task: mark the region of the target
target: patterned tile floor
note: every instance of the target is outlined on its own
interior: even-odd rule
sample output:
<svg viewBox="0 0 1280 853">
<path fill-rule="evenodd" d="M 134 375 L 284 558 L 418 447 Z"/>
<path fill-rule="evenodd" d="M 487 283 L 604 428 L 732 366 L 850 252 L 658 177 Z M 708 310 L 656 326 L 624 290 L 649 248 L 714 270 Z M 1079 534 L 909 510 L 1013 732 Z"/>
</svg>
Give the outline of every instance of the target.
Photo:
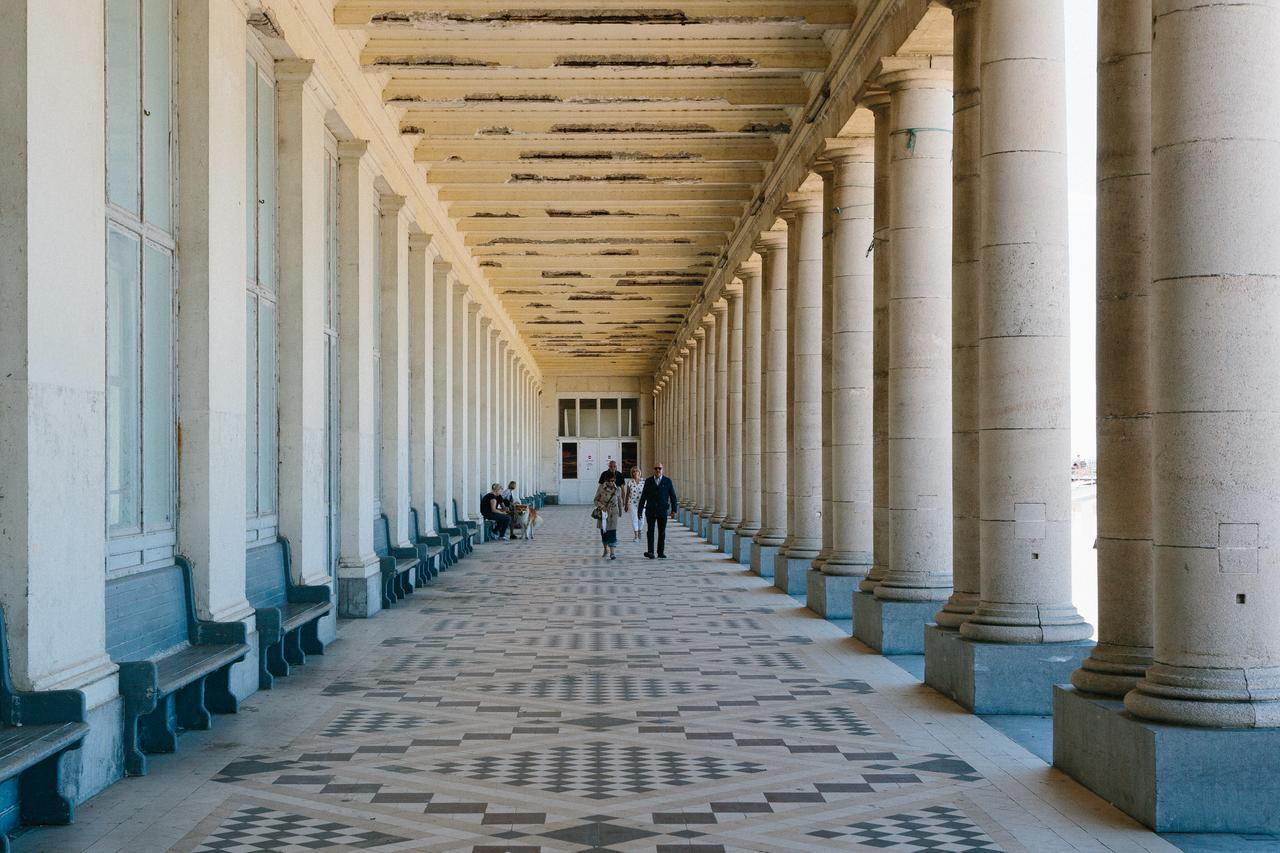
<svg viewBox="0 0 1280 853">
<path fill-rule="evenodd" d="M 239 716 L 217 718 L 213 731 L 182 736 L 178 754 L 153 759 L 151 776 L 123 781 L 81 808 L 73 827 L 27 831 L 18 851 L 301 851 L 305 850 L 450 851 L 791 851 L 814 850 L 979 851 L 1169 850 L 1174 849 L 980 721 L 962 711 L 674 525 L 666 562 L 641 559 L 642 546 L 623 542 L 617 562 L 601 561 L 585 509 L 550 509 L 537 541 L 487 544 L 408 602 L 372 620 L 344 622 L 329 654 L 247 702 Z"/>
</svg>

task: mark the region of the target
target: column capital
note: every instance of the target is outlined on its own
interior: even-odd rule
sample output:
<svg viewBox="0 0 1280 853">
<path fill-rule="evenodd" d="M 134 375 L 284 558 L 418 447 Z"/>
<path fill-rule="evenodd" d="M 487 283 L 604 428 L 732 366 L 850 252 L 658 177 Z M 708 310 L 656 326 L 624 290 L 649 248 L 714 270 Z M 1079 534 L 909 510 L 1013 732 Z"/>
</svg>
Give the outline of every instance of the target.
<svg viewBox="0 0 1280 853">
<path fill-rule="evenodd" d="M 717 319 L 715 313 L 711 311 L 703 315 L 700 321 L 700 327 L 708 330 L 712 329 L 716 325 Z"/>
<path fill-rule="evenodd" d="M 739 298 L 743 292 L 744 288 L 743 282 L 739 278 L 735 278 L 727 283 L 722 290 L 722 294 L 727 301 L 726 308 L 735 300 Z"/>
<path fill-rule="evenodd" d="M 877 87 L 866 91 L 858 100 L 859 106 L 866 109 L 878 118 L 888 111 L 891 101 L 888 92 Z"/>
<path fill-rule="evenodd" d="M 951 89 L 953 76 L 951 68 L 923 67 L 906 67 L 893 69 L 888 68 L 877 78 L 877 82 L 890 92 L 906 89 Z"/>
<path fill-rule="evenodd" d="M 761 233 L 754 246 L 755 251 L 761 254 L 787 247 L 788 235 L 788 227 L 784 220 L 779 218 L 770 229 Z"/>
<path fill-rule="evenodd" d="M 340 161 L 362 160 L 368 152 L 369 146 L 369 141 L 364 139 L 340 140 L 337 145 L 337 152 Z"/>
<path fill-rule="evenodd" d="M 832 162 L 837 165 L 849 162 L 874 162 L 874 136 L 867 136 L 841 137 L 827 139 L 825 153 L 827 158 Z"/>
<path fill-rule="evenodd" d="M 292 87 L 304 90 L 313 96 L 322 111 L 327 112 L 335 108 L 337 100 L 333 90 L 315 66 L 314 60 L 294 58 L 277 61 L 274 65 L 274 74 L 277 84 L 278 90 L 287 90 Z"/>
<path fill-rule="evenodd" d="M 395 194 L 380 194 L 378 203 L 380 211 L 385 214 L 390 215 L 398 214 L 404 209 L 406 202 L 406 196 Z"/>
<path fill-rule="evenodd" d="M 746 277 L 761 274 L 762 266 L 762 260 L 759 254 L 754 253 L 741 263 L 735 272 L 735 276 L 744 281 Z"/>
<path fill-rule="evenodd" d="M 706 331 L 700 324 L 692 333 L 691 348 L 697 347 L 706 335 Z"/>
<path fill-rule="evenodd" d="M 425 232 L 415 225 L 411 228 L 409 236 L 409 246 L 411 250 L 418 251 L 433 251 L 433 235 Z"/>
<path fill-rule="evenodd" d="M 717 324 L 721 322 L 728 312 L 728 302 L 722 298 L 712 304 L 712 314 L 715 318 Z"/>
<path fill-rule="evenodd" d="M 811 172 L 798 189 L 786 194 L 786 200 L 783 210 L 784 219 L 789 214 L 793 216 L 803 212 L 816 212 L 821 211 L 823 204 L 823 184 L 821 176 Z"/>
</svg>

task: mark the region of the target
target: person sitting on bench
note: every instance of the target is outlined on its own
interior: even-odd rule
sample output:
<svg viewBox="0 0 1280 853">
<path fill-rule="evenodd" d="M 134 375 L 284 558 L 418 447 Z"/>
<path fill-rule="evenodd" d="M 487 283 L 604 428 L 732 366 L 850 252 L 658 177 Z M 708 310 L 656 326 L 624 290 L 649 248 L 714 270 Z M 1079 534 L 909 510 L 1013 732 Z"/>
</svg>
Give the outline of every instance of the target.
<svg viewBox="0 0 1280 853">
<path fill-rule="evenodd" d="M 494 523 L 494 533 L 498 540 L 505 541 L 507 529 L 512 518 L 508 513 L 500 511 L 504 508 L 501 492 L 501 484 L 493 483 L 490 490 L 481 498 L 480 509 L 482 517 Z"/>
</svg>

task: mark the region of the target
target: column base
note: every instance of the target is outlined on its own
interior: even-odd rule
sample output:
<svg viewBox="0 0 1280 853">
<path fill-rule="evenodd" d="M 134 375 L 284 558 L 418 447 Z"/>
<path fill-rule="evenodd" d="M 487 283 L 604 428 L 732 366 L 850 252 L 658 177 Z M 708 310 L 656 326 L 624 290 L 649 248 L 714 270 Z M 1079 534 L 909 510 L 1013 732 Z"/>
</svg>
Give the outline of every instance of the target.
<svg viewBox="0 0 1280 853">
<path fill-rule="evenodd" d="M 753 543 L 753 538 L 756 531 L 744 533 L 740 530 L 734 532 L 731 554 L 732 558 L 737 562 L 741 564 L 749 565 L 751 561 L 751 550 Z"/>
<path fill-rule="evenodd" d="M 705 537 L 709 544 L 718 547 L 719 539 L 722 526 L 720 522 L 708 520 L 706 527 L 706 533 Z"/>
<path fill-rule="evenodd" d="M 1156 832 L 1280 833 L 1280 815 L 1274 807 L 1280 796 L 1280 729 L 1221 729 L 1168 725 L 1139 719 L 1126 712 L 1122 701 L 1079 692 L 1065 684 L 1053 687 L 1053 765 Z"/>
<path fill-rule="evenodd" d="M 921 654 L 924 650 L 923 628 L 932 618 L 940 605 L 937 601 L 910 602 L 888 601 L 876 598 L 874 594 L 859 591 L 852 594 L 853 637 L 882 654 Z"/>
<path fill-rule="evenodd" d="M 709 538 L 711 523 L 709 515 L 700 515 L 697 522 L 698 524 L 697 532 L 700 538 L 705 540 Z"/>
<path fill-rule="evenodd" d="M 777 554 L 774 559 L 774 586 L 788 595 L 799 596 L 807 593 L 807 575 L 810 570 L 811 558 L 795 558 Z"/>
<path fill-rule="evenodd" d="M 339 615 L 346 618 L 368 618 L 377 614 L 382 608 L 381 574 L 376 574 L 366 578 L 340 577 L 337 581 L 338 604 Z"/>
<path fill-rule="evenodd" d="M 84 693 L 86 704 L 86 720 L 89 730 L 80 749 L 69 752 L 63 760 L 64 764 L 62 793 L 77 805 L 87 800 L 123 778 L 123 701 L 117 693 L 118 675 L 113 663 L 107 675 L 96 674 L 87 682 L 74 683 L 74 687 Z"/>
<path fill-rule="evenodd" d="M 774 575 L 775 558 L 780 548 L 776 545 L 762 545 L 758 543 L 752 542 L 750 548 L 750 566 L 752 572 L 765 579 L 772 579 Z"/>
<path fill-rule="evenodd" d="M 924 628 L 925 683 L 974 714 L 1047 715 L 1052 712 L 1053 698 L 1051 688 L 1056 684 L 1068 683 L 1072 673 L 1089 654 L 1095 644 L 1091 640 L 1065 643 L 1030 644 L 981 643 L 962 637 L 956 631 L 943 629 L 931 624 Z"/>
<path fill-rule="evenodd" d="M 825 619 L 851 619 L 853 614 L 852 607 L 852 599 L 861 578 L 857 576 L 844 576 L 830 575 L 811 569 L 806 576 L 807 586 L 806 607 Z"/>
<path fill-rule="evenodd" d="M 720 551 L 725 554 L 732 554 L 733 550 L 733 543 L 735 536 L 735 531 L 727 526 L 721 529 L 718 543 Z"/>
</svg>

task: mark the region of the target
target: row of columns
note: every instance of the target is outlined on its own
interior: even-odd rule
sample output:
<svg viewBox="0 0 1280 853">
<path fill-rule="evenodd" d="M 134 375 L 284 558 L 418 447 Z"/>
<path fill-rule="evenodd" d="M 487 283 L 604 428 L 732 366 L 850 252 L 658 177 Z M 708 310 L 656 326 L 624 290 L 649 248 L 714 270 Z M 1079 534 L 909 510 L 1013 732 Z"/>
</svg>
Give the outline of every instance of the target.
<svg viewBox="0 0 1280 853">
<path fill-rule="evenodd" d="M 1270 186 L 1280 123 L 1265 70 L 1279 64 L 1280 11 L 1257 3 L 1156 4 L 1146 0 L 1100 4 L 1098 224 L 1099 645 L 1072 603 L 1065 70 L 1062 3 L 954 0 L 954 57 L 887 60 L 860 103 L 874 118 L 874 135 L 833 138 L 803 185 L 787 196 L 735 280 L 674 351 L 655 381 L 662 453 L 676 460 L 673 477 L 693 479 L 681 512 L 691 527 L 825 616 L 854 619 L 854 635 L 883 652 L 925 652 L 928 682 L 978 712 L 1048 713 L 1054 685 L 1072 681 L 1085 695 L 1119 697 L 1137 719 L 1195 726 L 1280 727 L 1280 647 L 1274 539 L 1280 519 L 1279 337 L 1280 259 L 1268 234 L 1280 221 Z"/>
</svg>

